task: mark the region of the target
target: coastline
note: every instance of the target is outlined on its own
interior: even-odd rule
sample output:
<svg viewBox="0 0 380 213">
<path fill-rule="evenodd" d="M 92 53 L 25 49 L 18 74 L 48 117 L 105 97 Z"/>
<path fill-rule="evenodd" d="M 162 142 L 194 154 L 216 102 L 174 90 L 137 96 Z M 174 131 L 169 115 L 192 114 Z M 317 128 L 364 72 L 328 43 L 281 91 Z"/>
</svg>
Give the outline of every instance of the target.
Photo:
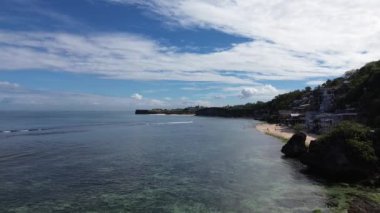
<svg viewBox="0 0 380 213">
<path fill-rule="evenodd" d="M 256 125 L 256 129 L 261 132 L 268 135 L 281 139 L 285 141 L 290 139 L 295 132 L 294 130 L 286 126 L 281 126 L 277 124 L 260 123 Z M 314 140 L 319 136 L 312 134 L 307 134 L 307 139 L 306 137 L 305 145 L 308 147 L 310 143 L 310 141 Z"/>
<path fill-rule="evenodd" d="M 195 116 L 195 114 L 183 114 L 167 113 L 153 113 L 151 114 L 136 114 L 139 115 L 147 115 L 162 116 Z"/>
</svg>

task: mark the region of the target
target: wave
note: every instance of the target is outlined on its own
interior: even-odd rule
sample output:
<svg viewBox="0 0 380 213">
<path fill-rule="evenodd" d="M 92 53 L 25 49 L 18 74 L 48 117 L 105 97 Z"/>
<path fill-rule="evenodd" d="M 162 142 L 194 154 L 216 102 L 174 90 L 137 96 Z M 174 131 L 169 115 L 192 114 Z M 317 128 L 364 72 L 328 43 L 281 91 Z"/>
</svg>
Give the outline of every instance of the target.
<svg viewBox="0 0 380 213">
<path fill-rule="evenodd" d="M 85 130 L 66 130 L 62 131 L 50 131 L 38 132 L 23 134 L 23 136 L 37 136 L 54 135 L 61 134 L 74 133 L 78 133 L 85 132 Z"/>
<path fill-rule="evenodd" d="M 100 126 L 116 125 L 139 126 L 148 125 L 146 126 L 153 125 L 172 125 L 187 124 L 191 124 L 194 122 L 192 121 L 175 121 L 171 122 L 158 122 L 154 123 L 150 122 L 147 123 L 143 122 L 122 122 L 100 123 L 88 124 L 76 125 L 60 126 L 44 128 L 15 129 L 7 130 L 0 130 L 0 135 L 5 135 L 6 137 L 9 135 L 35 135 L 56 134 L 58 132 L 61 134 L 66 132 L 70 132 L 75 131 L 81 131 L 77 128 L 89 127 Z"/>
<path fill-rule="evenodd" d="M 149 114 L 147 115 L 156 116 L 194 116 L 194 114 L 174 114 L 176 113 L 172 114 L 166 114 L 162 113 L 158 113 L 156 114 Z"/>
<path fill-rule="evenodd" d="M 190 124 L 194 122 L 192 121 L 181 121 L 177 122 L 168 122 L 168 124 Z"/>
<path fill-rule="evenodd" d="M 18 129 L 8 130 L 1 130 L 0 133 L 21 133 L 30 132 L 34 132 L 48 130 L 48 129 L 37 128 L 33 128 L 31 129 L 22 129 L 16 130 Z"/>
<path fill-rule="evenodd" d="M 184 124 L 191 124 L 194 122 L 192 121 L 180 121 L 176 122 L 165 122 L 151 123 L 147 123 L 147 125 L 169 125 Z"/>
</svg>

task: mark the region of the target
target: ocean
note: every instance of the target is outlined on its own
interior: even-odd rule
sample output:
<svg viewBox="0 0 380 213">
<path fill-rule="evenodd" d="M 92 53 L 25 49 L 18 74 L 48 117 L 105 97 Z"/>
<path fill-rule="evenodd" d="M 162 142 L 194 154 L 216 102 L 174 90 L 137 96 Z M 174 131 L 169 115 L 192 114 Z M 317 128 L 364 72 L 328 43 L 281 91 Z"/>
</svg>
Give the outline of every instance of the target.
<svg viewBox="0 0 380 213">
<path fill-rule="evenodd" d="M 277 139 L 258 132 L 255 128 L 258 121 L 247 119 L 232 119 L 174 115 L 135 115 L 131 112 L 0 112 L 0 212 L 310 212 L 316 209 L 326 209 L 326 190 L 323 183 L 303 172 L 304 166 L 297 161 L 283 158 L 280 149 L 283 144 Z"/>
</svg>

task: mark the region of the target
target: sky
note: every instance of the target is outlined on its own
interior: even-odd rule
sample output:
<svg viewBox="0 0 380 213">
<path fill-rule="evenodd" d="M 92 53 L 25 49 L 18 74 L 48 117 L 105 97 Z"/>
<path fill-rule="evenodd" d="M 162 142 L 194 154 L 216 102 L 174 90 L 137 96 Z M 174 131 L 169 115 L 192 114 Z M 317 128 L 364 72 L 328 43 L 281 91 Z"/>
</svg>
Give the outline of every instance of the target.
<svg viewBox="0 0 380 213">
<path fill-rule="evenodd" d="M 353 69 L 359 68 L 368 62 L 380 59 L 380 1 L 376 0 L 265 0 L 99 0 L 0 0 L 0 110 L 131 110 L 139 108 L 173 108 L 199 105 L 206 106 L 218 106 L 242 104 L 269 100 L 279 94 L 308 86 L 313 87 Z"/>
</svg>

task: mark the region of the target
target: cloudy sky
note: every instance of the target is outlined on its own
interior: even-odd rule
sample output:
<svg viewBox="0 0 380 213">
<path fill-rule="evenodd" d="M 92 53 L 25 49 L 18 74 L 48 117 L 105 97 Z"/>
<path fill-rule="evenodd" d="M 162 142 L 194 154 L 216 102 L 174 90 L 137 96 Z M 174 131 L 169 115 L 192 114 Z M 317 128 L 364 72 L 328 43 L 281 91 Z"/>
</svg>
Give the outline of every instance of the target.
<svg viewBox="0 0 380 213">
<path fill-rule="evenodd" d="M 66 110 L 89 109 L 131 110 L 137 108 L 164 107 L 178 107 L 194 105 L 218 106 L 268 100 L 280 93 L 319 84 L 327 79 L 336 77 L 351 69 L 358 68 L 367 62 L 380 59 L 380 0 L 265 0 L 111 0 L 0 0 L 0 110 L 19 109 L 62 109 Z"/>
</svg>

